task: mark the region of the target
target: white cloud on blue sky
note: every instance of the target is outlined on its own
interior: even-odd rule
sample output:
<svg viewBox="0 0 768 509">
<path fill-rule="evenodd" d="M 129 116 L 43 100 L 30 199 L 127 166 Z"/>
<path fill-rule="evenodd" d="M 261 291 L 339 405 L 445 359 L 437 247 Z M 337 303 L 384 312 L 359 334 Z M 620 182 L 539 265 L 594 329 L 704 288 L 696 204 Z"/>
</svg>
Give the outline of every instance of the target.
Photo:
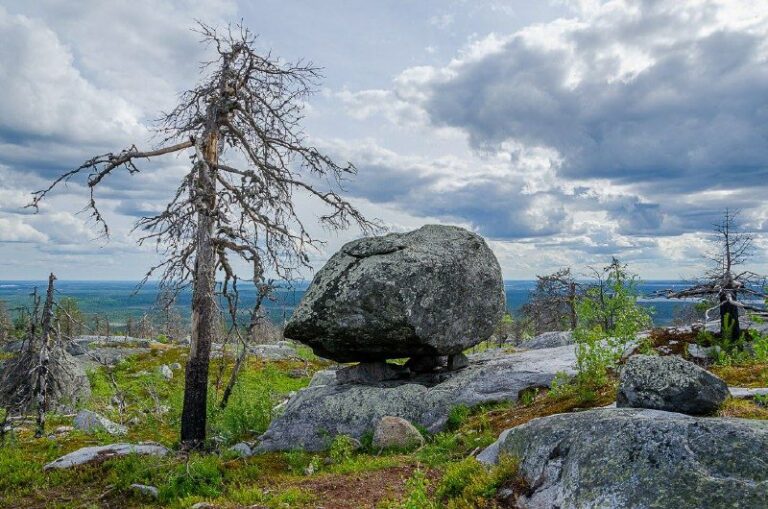
<svg viewBox="0 0 768 509">
<path fill-rule="evenodd" d="M 528 2 L 447 0 L 373 2 L 268 0 L 257 2 L 210 0 L 103 2 L 0 2 L 0 278 L 40 278 L 53 269 L 62 278 L 132 279 L 141 277 L 156 255 L 135 245 L 128 231 L 136 217 L 161 206 L 186 166 L 184 157 L 152 165 L 139 175 L 115 178 L 100 194 L 114 234 L 108 243 L 95 239 L 81 210 L 86 199 L 76 182 L 55 196 L 36 216 L 21 208 L 26 195 L 57 173 L 97 153 L 119 149 L 132 143 L 151 145 L 151 120 L 174 103 L 177 93 L 192 84 L 205 51 L 190 28 L 196 18 L 216 25 L 241 19 L 260 36 L 261 47 L 290 60 L 304 57 L 325 68 L 323 85 L 307 107 L 306 131 L 315 143 L 359 168 L 359 176 L 346 186 L 360 207 L 398 231 L 437 221 L 464 225 L 489 237 L 508 278 L 525 278 L 566 265 L 600 264 L 617 254 L 647 278 L 687 276 L 702 262 L 696 255 L 701 240 L 726 206 L 742 208 L 745 225 L 762 237 L 768 227 L 768 6 L 745 0 Z M 356 231 L 330 237 L 326 249 L 313 255 L 317 265 Z M 303 215 L 313 216 L 312 205 L 300 204 Z"/>
</svg>

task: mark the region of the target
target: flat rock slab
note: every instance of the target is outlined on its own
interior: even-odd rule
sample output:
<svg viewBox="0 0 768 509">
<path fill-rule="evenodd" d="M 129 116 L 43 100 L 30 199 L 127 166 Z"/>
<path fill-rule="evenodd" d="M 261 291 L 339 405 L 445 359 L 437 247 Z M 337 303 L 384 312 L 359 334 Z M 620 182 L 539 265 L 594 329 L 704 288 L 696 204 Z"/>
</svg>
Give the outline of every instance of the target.
<svg viewBox="0 0 768 509">
<path fill-rule="evenodd" d="M 729 387 L 730 396 L 737 399 L 752 399 L 756 396 L 768 396 L 768 388 L 751 388 L 733 387 Z"/>
<path fill-rule="evenodd" d="M 530 487 L 530 491 L 517 497 L 516 506 L 522 509 L 559 508 L 563 509 L 602 508 L 719 509 L 764 507 L 768 496 L 768 463 L 758 452 L 768 448 L 768 422 L 754 420 L 696 417 L 658 410 L 618 408 L 592 410 L 539 418 L 504 432 L 498 441 L 480 454 L 478 460 L 494 464 L 501 453 L 520 458 L 520 472 Z"/>
<path fill-rule="evenodd" d="M 431 432 L 437 432 L 445 426 L 450 410 L 457 405 L 475 406 L 485 403 L 501 401 L 516 401 L 521 392 L 531 387 L 547 387 L 558 372 L 575 373 L 575 351 L 573 346 L 512 353 L 500 351 L 484 352 L 482 359 L 470 358 L 469 366 L 458 371 L 418 376 L 406 382 L 396 381 L 366 384 L 354 383 L 339 383 L 333 370 L 317 373 L 309 387 L 300 391 L 281 407 L 282 414 L 274 419 L 256 451 L 289 450 L 299 448 L 314 451 L 327 449 L 335 436 L 343 434 L 359 439 L 368 432 L 372 432 L 379 421 L 385 416 L 397 416 L 426 428 Z"/>
<path fill-rule="evenodd" d="M 126 456 L 132 454 L 145 455 L 164 456 L 168 454 L 168 449 L 161 445 L 152 443 L 136 444 L 119 443 L 110 445 L 87 447 L 77 450 L 62 457 L 44 466 L 44 470 L 57 469 L 64 469 L 101 461 L 115 457 Z"/>
</svg>

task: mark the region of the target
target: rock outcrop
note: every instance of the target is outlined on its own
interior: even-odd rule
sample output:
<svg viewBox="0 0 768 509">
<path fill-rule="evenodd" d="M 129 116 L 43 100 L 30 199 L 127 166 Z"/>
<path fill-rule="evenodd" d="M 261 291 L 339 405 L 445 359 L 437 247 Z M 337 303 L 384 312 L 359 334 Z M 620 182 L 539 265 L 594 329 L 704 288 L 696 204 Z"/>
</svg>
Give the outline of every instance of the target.
<svg viewBox="0 0 768 509">
<path fill-rule="evenodd" d="M 474 406 L 494 401 L 516 401 L 521 392 L 531 387 L 547 387 L 558 372 L 575 373 L 575 354 L 573 345 L 557 348 L 510 353 L 498 350 L 471 357 L 468 367 L 458 371 L 419 375 L 408 380 L 390 381 L 375 383 L 340 383 L 337 377 L 338 371 L 322 371 L 315 374 L 309 387 L 300 391 L 281 406 L 279 415 L 274 419 L 257 447 L 258 451 L 302 449 L 314 451 L 326 449 L 335 436 L 344 434 L 359 440 L 366 432 L 371 432 L 383 416 L 401 417 L 435 432 L 445 427 L 451 408 L 458 405 Z"/>
<path fill-rule="evenodd" d="M 660 356 L 634 355 L 628 359 L 621 371 L 619 390 L 617 396 L 617 407 L 648 408 L 697 415 L 714 413 L 729 395 L 728 385 L 719 378 L 693 363 L 676 356 Z"/>
<path fill-rule="evenodd" d="M 360 239 L 346 244 L 317 274 L 286 326 L 285 337 L 307 343 L 320 356 L 341 362 L 362 361 L 371 362 L 394 358 L 432 356 L 456 354 L 488 338 L 505 311 L 505 300 L 501 270 L 493 253 L 480 236 L 459 227 L 428 225 L 412 232 Z"/>
<path fill-rule="evenodd" d="M 765 507 L 768 496 L 768 468 L 757 452 L 768 448 L 768 423 L 749 420 L 695 417 L 656 410 L 619 408 L 594 410 L 539 418 L 505 432 L 497 443 L 479 455 L 478 460 L 494 464 L 501 453 L 520 458 L 520 473 L 530 488 L 528 492 L 518 494 L 515 505 L 522 509 L 540 509 L 556 507 L 563 509 L 614 508 L 705 509 Z"/>
</svg>

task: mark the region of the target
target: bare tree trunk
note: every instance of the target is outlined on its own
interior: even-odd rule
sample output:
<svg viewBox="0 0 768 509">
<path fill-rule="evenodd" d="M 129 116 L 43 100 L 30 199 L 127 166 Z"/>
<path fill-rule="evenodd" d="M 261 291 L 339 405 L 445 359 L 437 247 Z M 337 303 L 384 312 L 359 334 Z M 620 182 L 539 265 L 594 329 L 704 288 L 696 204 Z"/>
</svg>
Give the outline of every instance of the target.
<svg viewBox="0 0 768 509">
<path fill-rule="evenodd" d="M 213 243 L 215 204 L 215 169 L 209 165 L 217 164 L 218 135 L 214 131 L 206 141 L 203 152 L 203 159 L 199 161 L 196 204 L 197 212 L 196 252 L 191 325 L 191 347 L 185 375 L 185 386 L 181 428 L 181 441 L 188 448 L 197 448 L 202 445 L 206 437 L 208 379 L 211 345 L 215 335 L 217 314 L 215 298 L 215 248 Z"/>
<path fill-rule="evenodd" d="M 53 323 L 53 298 L 55 277 L 52 272 L 49 277 L 45 303 L 43 308 L 41 338 L 39 356 L 39 361 L 37 369 L 37 378 L 35 398 L 37 402 L 37 420 L 36 437 L 43 437 L 45 430 L 45 413 L 47 409 L 47 383 L 49 371 L 49 365 L 50 357 L 49 353 L 51 334 Z"/>
</svg>

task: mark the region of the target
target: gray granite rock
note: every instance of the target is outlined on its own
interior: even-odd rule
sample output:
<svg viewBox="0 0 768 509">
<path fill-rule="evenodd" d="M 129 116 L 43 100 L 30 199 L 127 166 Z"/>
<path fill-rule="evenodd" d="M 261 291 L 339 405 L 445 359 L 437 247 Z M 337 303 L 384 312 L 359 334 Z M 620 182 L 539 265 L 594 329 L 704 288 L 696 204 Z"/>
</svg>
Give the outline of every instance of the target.
<svg viewBox="0 0 768 509">
<path fill-rule="evenodd" d="M 298 354 L 293 346 L 284 342 L 276 344 L 267 344 L 253 345 L 249 347 L 251 354 L 259 358 L 266 360 L 285 360 L 298 358 Z"/>
<path fill-rule="evenodd" d="M 102 431 L 114 435 L 122 435 L 128 433 L 126 427 L 116 423 L 97 413 L 87 410 L 81 410 L 75 417 L 73 423 L 74 428 L 85 433 L 93 433 L 98 431 Z"/>
<path fill-rule="evenodd" d="M 635 355 L 629 358 L 621 370 L 619 390 L 617 396 L 617 407 L 649 408 L 698 415 L 708 414 L 716 411 L 729 395 L 727 384 L 719 378 L 693 363 L 676 356 L 659 356 Z"/>
<path fill-rule="evenodd" d="M 504 289 L 500 267 L 493 253 L 480 236 L 459 227 L 428 225 L 414 231 L 361 239 L 345 244 L 317 274 L 286 326 L 285 336 L 309 344 L 318 356 L 342 362 L 383 360 L 395 358 L 456 354 L 488 338 L 505 311 Z"/>
<path fill-rule="evenodd" d="M 401 417 L 435 432 L 444 428 L 451 409 L 457 405 L 473 406 L 496 401 L 516 401 L 521 392 L 531 387 L 547 387 L 558 372 L 574 375 L 575 355 L 573 345 L 558 348 L 509 353 L 501 351 L 486 352 L 481 360 L 470 359 L 470 365 L 459 371 L 417 375 L 408 380 L 392 381 L 375 384 L 339 384 L 330 372 L 318 372 L 309 387 L 299 392 L 282 406 L 279 416 L 274 419 L 257 447 L 260 451 L 293 449 L 322 450 L 328 447 L 336 435 L 347 435 L 359 440 L 366 432 L 371 432 L 383 416 Z"/>
<path fill-rule="evenodd" d="M 415 426 L 407 420 L 399 417 L 391 416 L 383 416 L 375 426 L 372 442 L 372 446 L 377 449 L 409 449 L 420 446 L 424 444 L 424 438 Z"/>
<path fill-rule="evenodd" d="M 516 495 L 515 506 L 524 509 L 560 508 L 567 509 L 625 508 L 632 509 L 712 509 L 765 507 L 768 499 L 768 467 L 756 452 L 768 449 L 768 423 L 762 421 L 696 417 L 656 410 L 619 408 L 594 410 L 539 418 L 505 432 L 498 442 L 477 457 L 483 462 L 495 464 L 500 454 L 507 454 L 520 459 L 520 473 L 530 487 L 530 491 Z"/>
<path fill-rule="evenodd" d="M 249 457 L 253 455 L 253 451 L 250 445 L 244 442 L 240 442 L 232 446 L 229 450 L 232 451 L 241 457 Z"/>
<path fill-rule="evenodd" d="M 159 491 L 157 487 L 147 485 L 139 484 L 131 484 L 129 488 L 148 498 L 157 499 L 159 496 Z"/>
<path fill-rule="evenodd" d="M 158 369 L 158 373 L 164 378 L 169 381 L 173 379 L 174 375 L 172 370 L 169 366 L 164 364 L 165 365 L 161 365 Z"/>
<path fill-rule="evenodd" d="M 554 332 L 547 332 L 523 341 L 517 345 L 521 348 L 530 349 L 552 348 L 562 346 L 573 344 L 574 340 L 572 331 L 556 331 Z"/>
<path fill-rule="evenodd" d="M 143 455 L 166 456 L 169 451 L 163 445 L 149 443 L 137 444 L 118 443 L 110 445 L 86 447 L 75 451 L 59 458 L 56 460 L 44 466 L 44 470 L 57 469 L 64 469 L 100 461 L 115 457 L 126 456 L 132 454 Z"/>
</svg>

